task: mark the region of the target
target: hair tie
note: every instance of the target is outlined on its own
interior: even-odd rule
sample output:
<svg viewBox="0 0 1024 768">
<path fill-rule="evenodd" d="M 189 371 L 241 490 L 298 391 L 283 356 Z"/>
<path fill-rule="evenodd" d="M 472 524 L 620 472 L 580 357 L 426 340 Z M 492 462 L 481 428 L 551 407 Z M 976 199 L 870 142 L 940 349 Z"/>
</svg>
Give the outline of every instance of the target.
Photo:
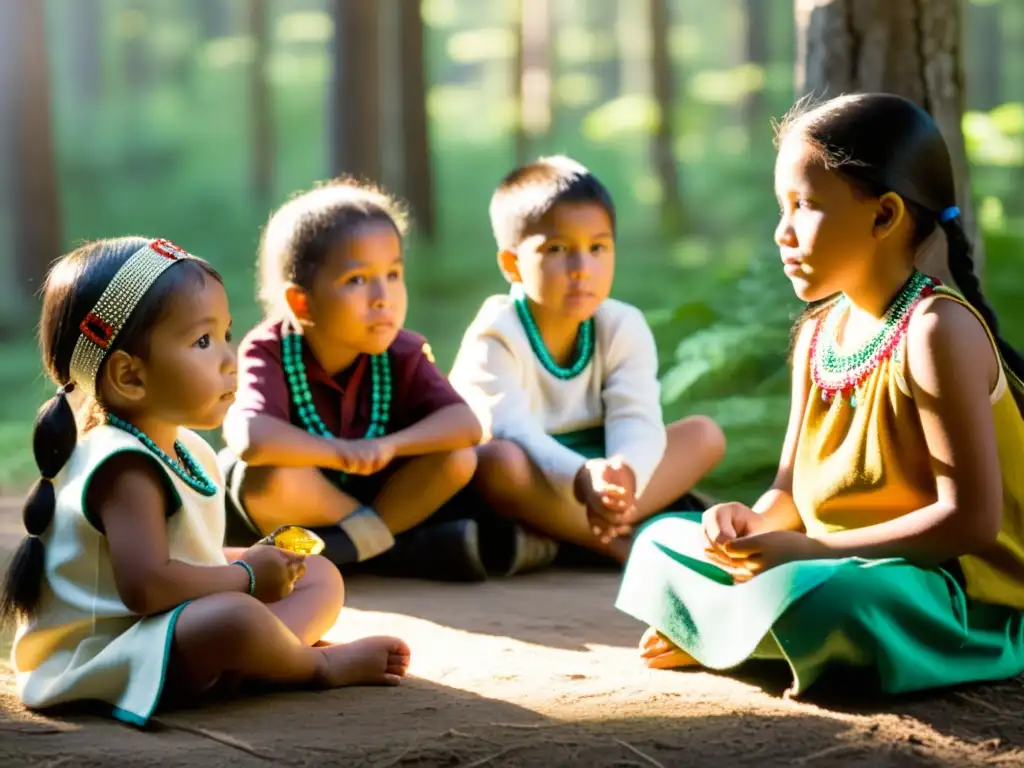
<svg viewBox="0 0 1024 768">
<path fill-rule="evenodd" d="M 42 482 L 53 485 L 54 478 L 45 476 L 41 476 L 40 478 L 40 482 Z"/>
<path fill-rule="evenodd" d="M 59 395 L 67 395 L 74 391 L 75 386 L 73 382 L 69 381 L 67 383 L 57 387 L 56 394 Z"/>
<path fill-rule="evenodd" d="M 943 223 L 953 220 L 960 216 L 960 209 L 955 205 L 947 208 L 939 214 L 939 221 Z"/>
</svg>

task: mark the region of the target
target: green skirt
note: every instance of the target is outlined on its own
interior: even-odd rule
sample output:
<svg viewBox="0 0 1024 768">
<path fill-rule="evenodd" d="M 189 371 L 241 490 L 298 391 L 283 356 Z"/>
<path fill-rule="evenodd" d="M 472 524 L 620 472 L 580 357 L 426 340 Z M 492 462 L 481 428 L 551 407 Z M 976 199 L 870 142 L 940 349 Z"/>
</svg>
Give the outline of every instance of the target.
<svg viewBox="0 0 1024 768">
<path fill-rule="evenodd" d="M 705 559 L 702 527 L 675 514 L 653 519 L 639 534 L 626 567 L 616 607 L 661 632 L 705 667 L 723 671 L 753 658 L 786 660 L 793 673 L 792 695 L 803 693 L 831 666 L 874 668 L 881 691 L 896 694 L 972 682 L 1006 679 L 1024 673 L 1024 612 L 968 599 L 957 577 L 943 568 L 921 569 L 901 559 L 867 560 L 856 558 L 785 563 L 743 584 L 733 584 L 730 575 Z"/>
<path fill-rule="evenodd" d="M 607 456 L 605 441 L 605 433 L 602 425 L 570 432 L 552 435 L 554 439 L 564 446 L 578 453 L 588 459 L 593 459 Z M 697 495 L 691 494 L 686 494 L 664 509 L 663 512 L 675 512 L 685 516 L 699 523 L 703 511 L 707 506 L 704 500 Z"/>
</svg>

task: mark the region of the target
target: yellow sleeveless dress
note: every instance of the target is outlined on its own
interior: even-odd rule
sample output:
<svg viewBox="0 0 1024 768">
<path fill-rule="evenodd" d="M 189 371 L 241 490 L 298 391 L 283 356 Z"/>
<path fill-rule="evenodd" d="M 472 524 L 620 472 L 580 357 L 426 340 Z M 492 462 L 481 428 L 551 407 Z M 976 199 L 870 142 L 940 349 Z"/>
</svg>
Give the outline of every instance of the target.
<svg viewBox="0 0 1024 768">
<path fill-rule="evenodd" d="M 1024 672 L 1024 479 L 1017 469 L 1024 464 L 1024 422 L 1016 398 L 1024 399 L 1024 386 L 1003 367 L 991 399 L 1004 494 L 1003 523 L 995 546 L 985 554 L 962 557 L 942 568 L 923 569 L 897 558 L 874 560 L 853 558 L 786 563 L 740 585 L 704 558 L 701 527 L 674 515 L 655 518 L 638 536 L 623 579 L 616 607 L 660 630 L 707 668 L 729 669 L 751 658 L 785 659 L 794 674 L 793 694 L 801 693 L 831 666 L 872 667 L 883 692 L 899 693 L 983 680 L 1005 679 Z M 793 476 L 793 495 L 807 531 L 812 534 L 881 523 L 935 502 L 935 481 L 917 411 L 906 382 L 905 336 L 892 356 L 883 360 L 858 388 L 855 407 L 841 397 L 825 399 L 817 385 L 812 384 L 802 422 Z M 964 305 L 981 318 L 958 293 L 940 286 L 935 295 Z"/>
</svg>

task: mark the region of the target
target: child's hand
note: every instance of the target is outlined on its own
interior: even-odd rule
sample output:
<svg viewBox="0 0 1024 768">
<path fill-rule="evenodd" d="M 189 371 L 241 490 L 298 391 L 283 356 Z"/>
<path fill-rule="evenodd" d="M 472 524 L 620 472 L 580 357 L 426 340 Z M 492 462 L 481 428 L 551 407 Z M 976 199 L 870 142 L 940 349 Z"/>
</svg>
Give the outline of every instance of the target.
<svg viewBox="0 0 1024 768">
<path fill-rule="evenodd" d="M 782 564 L 802 560 L 826 558 L 828 554 L 824 547 L 816 540 L 801 532 L 781 530 L 741 536 L 725 543 L 711 558 L 725 569 L 731 572 L 737 582 L 747 581 L 760 573 Z"/>
<path fill-rule="evenodd" d="M 595 536 L 605 544 L 615 538 L 629 533 L 635 507 L 635 477 L 631 468 L 619 457 L 609 459 L 596 459 L 586 462 L 577 475 L 574 489 L 577 497 L 587 508 L 588 521 Z"/>
<path fill-rule="evenodd" d="M 291 594 L 295 583 L 306 571 L 305 556 L 273 546 L 257 544 L 245 551 L 239 558 L 247 563 L 252 567 L 255 579 L 255 591 L 253 596 L 265 603 L 275 602 Z"/>
<path fill-rule="evenodd" d="M 717 550 L 721 555 L 723 546 L 739 537 L 750 535 L 756 532 L 757 523 L 761 520 L 760 516 L 747 506 L 739 502 L 728 502 L 711 506 L 703 513 L 702 523 L 709 550 Z"/>
<path fill-rule="evenodd" d="M 362 475 L 372 475 L 385 468 L 395 457 L 396 449 L 387 439 L 374 439 L 348 440 L 339 439 L 335 440 L 336 449 L 341 463 L 340 469 L 347 474 Z"/>
</svg>

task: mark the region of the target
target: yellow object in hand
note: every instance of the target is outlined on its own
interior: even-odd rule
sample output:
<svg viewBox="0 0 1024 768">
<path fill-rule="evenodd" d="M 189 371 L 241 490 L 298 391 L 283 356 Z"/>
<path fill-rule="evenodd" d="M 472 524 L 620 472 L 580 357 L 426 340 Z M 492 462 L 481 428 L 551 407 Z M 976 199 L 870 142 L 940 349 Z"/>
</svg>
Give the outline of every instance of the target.
<svg viewBox="0 0 1024 768">
<path fill-rule="evenodd" d="M 304 555 L 318 555 L 325 549 L 325 543 L 318 535 L 307 529 L 293 525 L 286 525 L 280 527 L 257 543 L 269 545 Z"/>
</svg>

